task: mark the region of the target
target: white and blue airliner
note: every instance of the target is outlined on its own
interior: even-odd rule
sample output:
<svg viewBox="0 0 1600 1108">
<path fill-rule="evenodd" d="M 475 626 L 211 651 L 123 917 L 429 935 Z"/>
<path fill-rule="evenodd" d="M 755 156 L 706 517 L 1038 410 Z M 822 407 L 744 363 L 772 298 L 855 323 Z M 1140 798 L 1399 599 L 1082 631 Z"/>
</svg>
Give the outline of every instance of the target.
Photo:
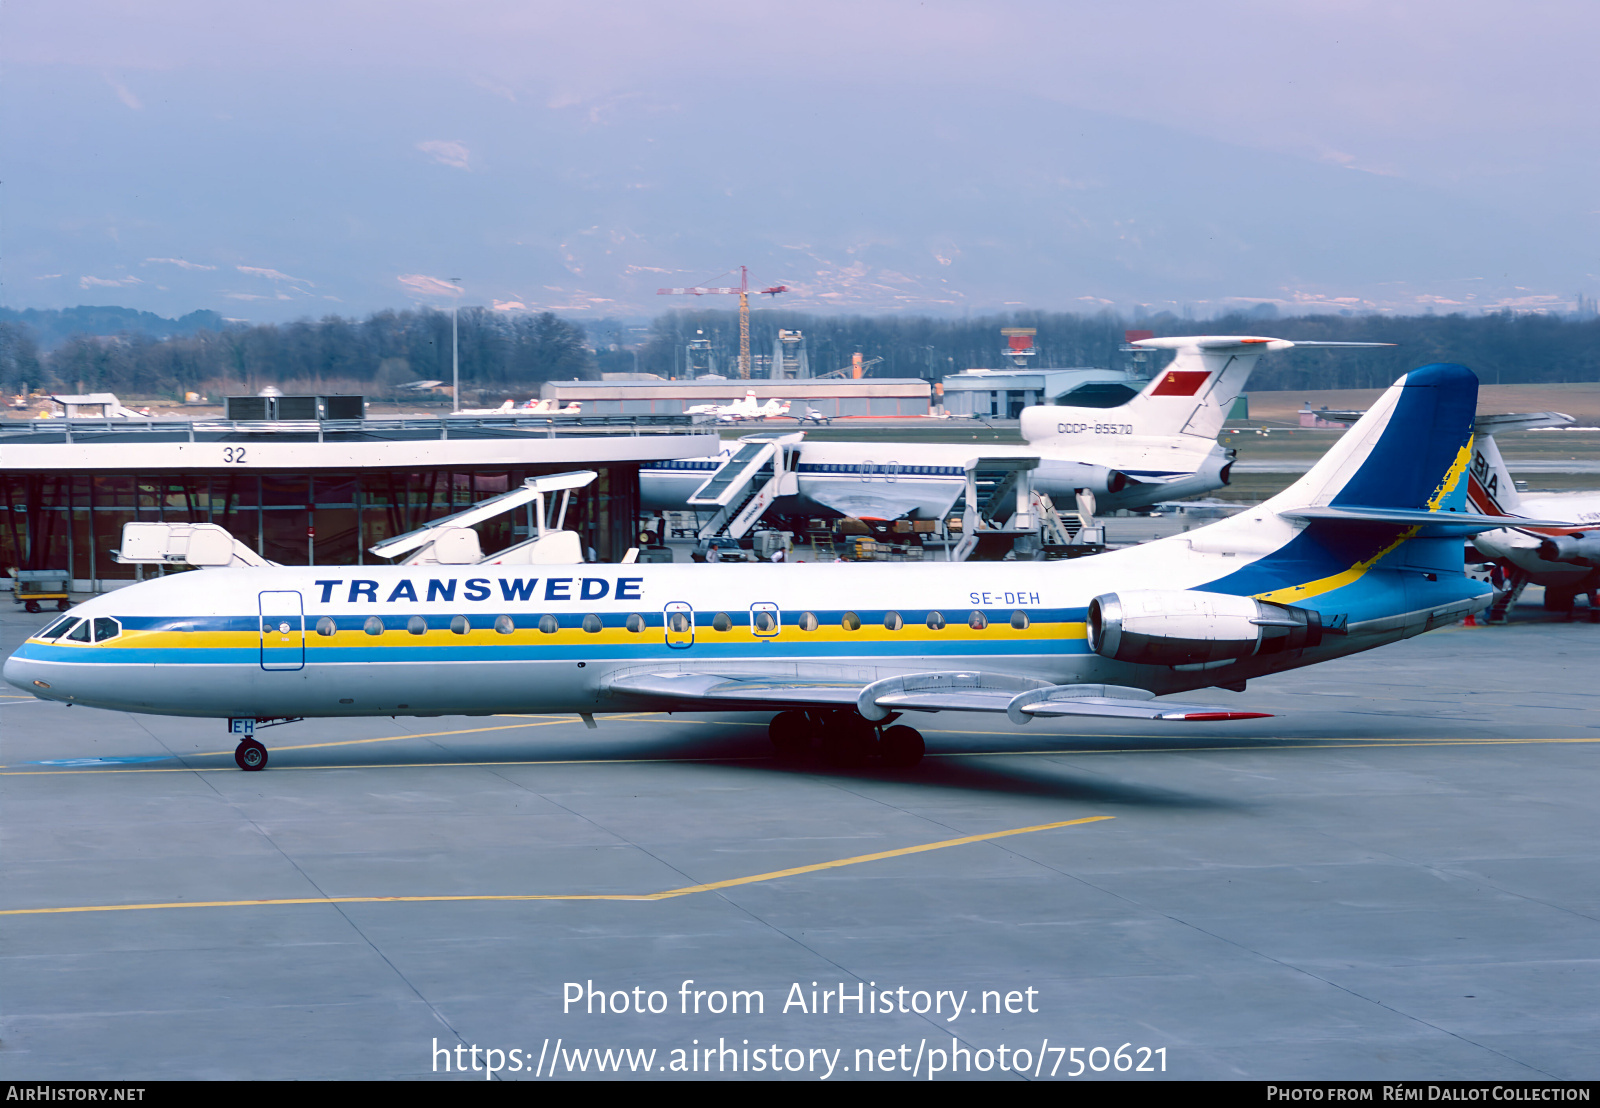
<svg viewBox="0 0 1600 1108">
<path fill-rule="evenodd" d="M 1210 686 L 1240 688 L 1249 679 L 1378 647 L 1458 620 L 1490 603 L 1489 588 L 1463 575 L 1462 537 L 1505 522 L 1469 511 L 1465 500 L 1478 380 L 1462 365 L 1432 364 L 1405 375 L 1300 481 L 1259 507 L 1182 535 L 1072 561 L 987 563 L 276 567 L 199 569 L 133 585 L 85 602 L 29 638 L 4 664 L 5 679 L 39 698 L 117 711 L 218 718 L 243 737 L 235 758 L 245 770 L 267 764 L 252 724 L 312 717 L 481 714 L 673 711 L 772 711 L 771 736 L 781 753 L 819 742 L 840 762 L 878 756 L 891 765 L 914 765 L 923 752 L 912 714 L 952 710 L 1002 713 L 1019 725 L 1039 716 L 1115 716 L 1180 721 L 1235 719 L 1252 715 L 1163 698 Z"/>
</svg>

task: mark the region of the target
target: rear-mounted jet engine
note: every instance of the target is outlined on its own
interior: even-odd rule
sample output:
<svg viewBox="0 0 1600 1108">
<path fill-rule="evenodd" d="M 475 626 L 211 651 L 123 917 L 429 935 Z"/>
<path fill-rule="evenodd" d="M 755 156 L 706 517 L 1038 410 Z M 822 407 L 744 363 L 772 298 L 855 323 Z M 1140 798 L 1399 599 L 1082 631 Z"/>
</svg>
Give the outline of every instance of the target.
<svg viewBox="0 0 1600 1108">
<path fill-rule="evenodd" d="M 1101 594 L 1088 607 L 1088 641 L 1091 649 L 1104 657 L 1127 662 L 1174 666 L 1196 666 L 1319 646 L 1323 632 L 1320 613 L 1239 596 L 1188 591 L 1141 590 Z"/>
<path fill-rule="evenodd" d="M 1539 556 L 1542 560 L 1580 565 L 1600 566 L 1600 532 L 1587 532 L 1579 535 L 1559 535 L 1544 539 L 1539 548 Z"/>
</svg>

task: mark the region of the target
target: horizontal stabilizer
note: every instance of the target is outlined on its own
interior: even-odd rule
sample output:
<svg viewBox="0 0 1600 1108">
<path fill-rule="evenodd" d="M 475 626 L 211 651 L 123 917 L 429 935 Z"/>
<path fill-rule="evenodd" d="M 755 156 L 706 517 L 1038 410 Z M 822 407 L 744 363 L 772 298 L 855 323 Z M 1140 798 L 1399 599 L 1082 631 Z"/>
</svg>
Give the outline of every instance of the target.
<svg viewBox="0 0 1600 1108">
<path fill-rule="evenodd" d="M 1278 514 L 1291 519 L 1395 524 L 1403 526 L 1418 525 L 1429 528 L 1434 535 L 1455 534 L 1464 535 L 1511 526 L 1574 526 L 1562 521 L 1531 520 L 1522 518 L 1463 512 L 1353 506 L 1321 506 L 1281 510 Z"/>
<path fill-rule="evenodd" d="M 1288 340 L 1261 336 L 1184 336 L 1135 340 L 1131 345 L 1149 349 L 1199 350 L 1212 352 L 1237 348 L 1278 351 L 1294 348 L 1367 348 L 1392 347 L 1395 343 Z"/>
<path fill-rule="evenodd" d="M 1537 429 L 1555 428 L 1568 426 L 1576 422 L 1574 416 L 1557 412 L 1541 412 L 1537 413 L 1506 414 L 1478 416 L 1474 423 L 1474 435 L 1485 436 Z"/>
</svg>

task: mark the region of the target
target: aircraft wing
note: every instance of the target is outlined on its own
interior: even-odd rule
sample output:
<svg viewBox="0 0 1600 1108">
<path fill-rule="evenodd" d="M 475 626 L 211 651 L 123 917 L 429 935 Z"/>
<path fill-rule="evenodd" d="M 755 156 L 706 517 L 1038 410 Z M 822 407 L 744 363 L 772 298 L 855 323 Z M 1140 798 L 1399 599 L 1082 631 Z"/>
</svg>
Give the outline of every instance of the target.
<svg viewBox="0 0 1600 1108">
<path fill-rule="evenodd" d="M 1056 685 L 1011 675 L 974 672 L 937 672 L 900 675 L 872 682 L 812 678 L 777 674 L 721 674 L 693 671 L 624 674 L 612 680 L 607 688 L 612 696 L 654 705 L 664 710 L 778 710 L 804 707 L 855 708 L 871 721 L 902 711 L 966 711 L 1004 713 L 1018 724 L 1037 716 L 1088 716 L 1186 721 L 1208 721 L 1264 718 L 1265 713 L 1236 711 L 1214 705 L 1156 700 L 1147 690 L 1111 685 Z"/>
</svg>

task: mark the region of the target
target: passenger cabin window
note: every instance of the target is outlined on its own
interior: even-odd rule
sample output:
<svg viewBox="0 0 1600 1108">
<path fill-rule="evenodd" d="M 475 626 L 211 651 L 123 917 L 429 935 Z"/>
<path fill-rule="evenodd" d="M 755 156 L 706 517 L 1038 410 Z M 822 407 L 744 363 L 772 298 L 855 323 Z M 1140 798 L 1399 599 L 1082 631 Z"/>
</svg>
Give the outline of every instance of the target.
<svg viewBox="0 0 1600 1108">
<path fill-rule="evenodd" d="M 559 630 L 559 621 L 555 616 L 548 614 L 541 616 L 538 626 L 541 633 L 548 634 L 556 634 Z"/>
<path fill-rule="evenodd" d="M 926 626 L 932 630 L 942 630 L 945 626 L 945 620 L 941 612 L 933 611 L 928 613 L 926 620 Z"/>
<path fill-rule="evenodd" d="M 424 635 L 427 630 L 427 624 L 425 619 L 420 616 L 411 616 L 407 623 L 407 629 L 410 634 L 418 636 Z"/>
<path fill-rule="evenodd" d="M 815 631 L 819 625 L 818 619 L 814 613 L 808 611 L 802 613 L 797 622 L 797 624 L 802 631 L 809 632 Z"/>
<path fill-rule="evenodd" d="M 712 623 L 714 630 L 721 632 L 728 632 L 731 628 L 731 619 L 727 613 L 723 612 L 717 612 L 713 618 Z"/>
<path fill-rule="evenodd" d="M 853 612 L 846 612 L 841 619 L 841 626 L 848 631 L 856 631 L 860 629 L 861 623 L 859 616 Z"/>
<path fill-rule="evenodd" d="M 776 630 L 776 618 L 773 613 L 765 611 L 757 611 L 752 614 L 753 627 L 757 634 L 768 634 Z"/>
<path fill-rule="evenodd" d="M 897 631 L 901 629 L 903 625 L 903 620 L 898 612 L 890 611 L 885 614 L 883 624 L 886 630 L 893 631 Z"/>
<path fill-rule="evenodd" d="M 688 616 L 681 612 L 672 612 L 668 618 L 670 632 L 678 634 L 685 634 L 691 630 Z"/>
<path fill-rule="evenodd" d="M 1017 610 L 1012 613 L 1010 620 L 1010 624 L 1013 629 L 1024 630 L 1029 626 L 1029 621 L 1027 616 L 1022 610 Z"/>
<path fill-rule="evenodd" d="M 502 615 L 497 617 L 494 624 L 494 628 L 497 633 L 504 635 L 509 635 L 513 633 L 515 629 L 513 621 L 508 615 Z"/>
<path fill-rule="evenodd" d="M 983 612 L 975 610 L 970 613 L 967 621 L 970 629 L 977 630 L 984 630 L 987 626 L 987 620 Z"/>
<path fill-rule="evenodd" d="M 627 631 L 636 634 L 642 633 L 645 629 L 645 622 L 642 616 L 638 614 L 630 614 L 627 618 L 625 625 Z"/>
<path fill-rule="evenodd" d="M 584 617 L 582 624 L 583 630 L 588 633 L 599 633 L 603 627 L 603 623 L 600 616 L 593 614 L 589 614 Z"/>
<path fill-rule="evenodd" d="M 450 630 L 457 635 L 466 635 L 470 629 L 470 623 L 466 617 L 458 615 L 452 618 L 450 625 Z"/>
<path fill-rule="evenodd" d="M 335 622 L 329 617 L 324 616 L 318 619 L 316 626 L 316 633 L 325 637 L 332 637 L 336 632 L 337 628 Z"/>
<path fill-rule="evenodd" d="M 364 623 L 363 629 L 366 634 L 373 636 L 379 636 L 383 634 L 384 628 L 381 618 L 373 616 L 367 618 Z"/>
</svg>

